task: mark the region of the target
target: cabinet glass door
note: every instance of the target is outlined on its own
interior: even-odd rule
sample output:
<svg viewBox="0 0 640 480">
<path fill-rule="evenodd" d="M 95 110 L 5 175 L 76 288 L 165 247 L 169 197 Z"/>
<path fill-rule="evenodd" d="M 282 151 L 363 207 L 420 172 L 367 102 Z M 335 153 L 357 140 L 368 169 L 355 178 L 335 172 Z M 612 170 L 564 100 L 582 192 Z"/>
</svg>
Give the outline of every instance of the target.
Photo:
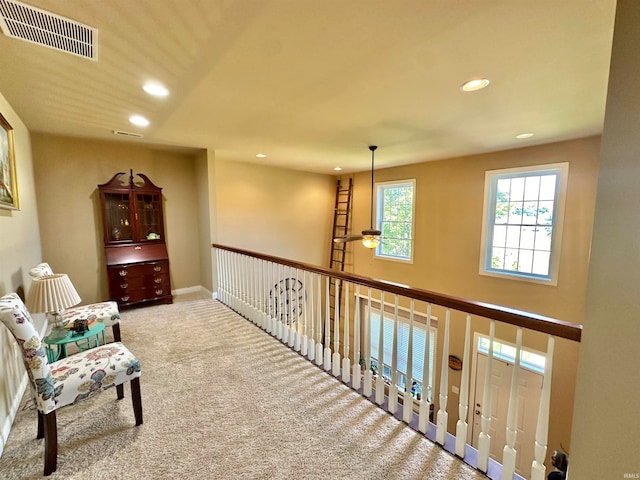
<svg viewBox="0 0 640 480">
<path fill-rule="evenodd" d="M 140 241 L 164 240 L 161 236 L 163 230 L 161 210 L 161 195 L 153 194 L 141 194 L 136 196 L 137 204 L 138 225 Z"/>
<path fill-rule="evenodd" d="M 112 193 L 105 193 L 104 198 L 105 200 L 106 236 L 109 242 L 128 241 L 132 241 L 132 225 L 131 214 L 129 204 L 130 199 L 128 194 Z"/>
</svg>

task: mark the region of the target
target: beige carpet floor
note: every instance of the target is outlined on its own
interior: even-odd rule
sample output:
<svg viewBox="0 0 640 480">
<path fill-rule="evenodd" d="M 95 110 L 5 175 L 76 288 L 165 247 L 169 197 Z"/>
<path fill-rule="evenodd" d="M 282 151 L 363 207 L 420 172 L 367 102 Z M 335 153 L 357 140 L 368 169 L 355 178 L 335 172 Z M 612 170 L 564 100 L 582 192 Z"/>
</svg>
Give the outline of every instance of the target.
<svg viewBox="0 0 640 480">
<path fill-rule="evenodd" d="M 58 412 L 59 451 L 57 471 L 50 478 L 81 479 L 388 479 L 481 479 L 485 477 L 405 425 L 225 306 L 215 300 L 196 300 L 126 311 L 122 316 L 122 341 L 141 359 L 144 424 L 135 428 L 129 388 L 125 388 L 126 399 L 117 402 L 114 388 L 76 406 L 66 407 Z M 36 414 L 27 391 L 0 461 L 0 479 L 24 479 L 41 477 L 43 465 L 43 440 L 36 440 Z"/>
</svg>

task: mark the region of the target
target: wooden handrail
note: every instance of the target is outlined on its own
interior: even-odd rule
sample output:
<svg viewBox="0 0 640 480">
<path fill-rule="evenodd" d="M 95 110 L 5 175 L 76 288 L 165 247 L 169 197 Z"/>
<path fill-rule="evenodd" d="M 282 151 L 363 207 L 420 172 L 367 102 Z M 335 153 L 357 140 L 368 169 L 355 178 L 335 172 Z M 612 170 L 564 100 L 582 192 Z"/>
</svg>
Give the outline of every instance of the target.
<svg viewBox="0 0 640 480">
<path fill-rule="evenodd" d="M 575 324 L 545 316 L 497 305 L 469 300 L 391 282 L 329 269 L 314 265 L 294 261 L 278 257 L 213 243 L 211 247 L 253 257 L 259 259 L 348 281 L 352 283 L 361 285 L 430 303 L 505 323 L 578 342 L 581 342 L 582 325 Z"/>
</svg>

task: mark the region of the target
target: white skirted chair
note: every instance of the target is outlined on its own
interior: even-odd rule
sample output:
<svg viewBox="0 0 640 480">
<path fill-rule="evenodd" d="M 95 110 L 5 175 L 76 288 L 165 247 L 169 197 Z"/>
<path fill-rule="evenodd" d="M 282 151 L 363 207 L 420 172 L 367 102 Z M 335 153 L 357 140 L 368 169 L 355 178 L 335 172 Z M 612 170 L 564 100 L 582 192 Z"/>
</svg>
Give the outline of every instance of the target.
<svg viewBox="0 0 640 480">
<path fill-rule="evenodd" d="M 75 320 L 94 320 L 102 323 L 107 327 L 112 327 L 114 341 L 118 342 L 121 341 L 120 322 L 120 313 L 116 301 L 106 301 L 87 305 L 81 305 L 65 310 L 62 315 L 64 323 L 72 327 Z M 29 275 L 34 278 L 53 275 L 54 273 L 48 263 L 43 262 L 30 270 Z"/>
<path fill-rule="evenodd" d="M 133 407 L 136 425 L 141 425 L 143 420 L 139 378 L 141 374 L 140 362 L 122 343 L 116 342 L 86 350 L 49 364 L 44 347 L 36 330 L 28 310 L 16 293 L 0 297 L 0 321 L 5 324 L 21 348 L 25 366 L 30 382 L 31 390 L 38 413 L 38 425 L 37 438 L 45 438 L 44 461 L 44 476 L 49 475 L 57 469 L 57 439 L 56 410 L 88 398 L 104 390 L 130 381 Z M 122 398 L 119 390 L 118 399 Z"/>
</svg>

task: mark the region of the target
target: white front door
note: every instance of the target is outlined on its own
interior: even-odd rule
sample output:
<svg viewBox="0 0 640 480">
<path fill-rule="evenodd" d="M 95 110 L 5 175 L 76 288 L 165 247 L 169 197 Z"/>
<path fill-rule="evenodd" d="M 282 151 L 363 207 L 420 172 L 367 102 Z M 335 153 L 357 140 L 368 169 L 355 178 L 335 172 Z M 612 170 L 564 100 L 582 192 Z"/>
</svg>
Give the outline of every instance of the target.
<svg viewBox="0 0 640 480">
<path fill-rule="evenodd" d="M 518 430 L 515 448 L 517 452 L 516 463 L 516 472 L 526 478 L 530 477 L 531 467 L 534 456 L 534 446 L 538 412 L 543 379 L 543 375 L 521 367 L 519 376 L 517 430 Z M 513 364 L 494 357 L 492 365 L 491 385 L 492 395 L 492 405 L 490 433 L 491 439 L 490 456 L 501 464 L 503 448 L 506 442 L 506 425 L 512 373 L 514 368 Z M 472 445 L 477 448 L 477 442 L 481 427 L 480 423 L 487 357 L 484 353 L 477 353 L 476 363 L 475 398 L 473 404 L 473 422 Z"/>
</svg>

